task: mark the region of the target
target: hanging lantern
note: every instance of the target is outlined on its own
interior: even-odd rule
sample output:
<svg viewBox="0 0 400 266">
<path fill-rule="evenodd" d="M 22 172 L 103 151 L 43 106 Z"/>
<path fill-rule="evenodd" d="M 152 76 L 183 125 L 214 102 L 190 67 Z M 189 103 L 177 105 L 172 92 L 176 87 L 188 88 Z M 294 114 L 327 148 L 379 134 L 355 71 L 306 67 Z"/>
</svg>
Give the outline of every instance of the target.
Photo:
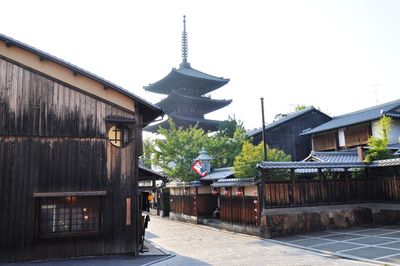
<svg viewBox="0 0 400 266">
<path fill-rule="evenodd" d="M 224 188 L 224 194 L 225 196 L 229 196 L 230 192 L 229 194 L 229 188 Z"/>
<path fill-rule="evenodd" d="M 236 196 L 240 196 L 239 197 L 243 196 L 243 188 L 242 187 L 238 187 L 237 189 L 236 187 Z"/>
<path fill-rule="evenodd" d="M 147 197 L 148 201 L 152 201 L 153 200 L 153 196 L 150 192 L 150 195 L 149 193 Z"/>
<path fill-rule="evenodd" d="M 218 188 L 213 188 L 211 192 L 213 196 L 217 196 L 219 193 L 219 192 Z"/>
</svg>

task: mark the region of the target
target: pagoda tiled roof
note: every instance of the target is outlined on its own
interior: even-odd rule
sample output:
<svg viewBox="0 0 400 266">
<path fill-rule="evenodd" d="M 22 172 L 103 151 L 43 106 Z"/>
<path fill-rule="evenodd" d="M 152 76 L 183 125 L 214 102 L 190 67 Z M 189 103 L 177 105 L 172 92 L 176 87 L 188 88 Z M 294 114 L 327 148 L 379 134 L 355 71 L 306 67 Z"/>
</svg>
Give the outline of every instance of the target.
<svg viewBox="0 0 400 266">
<path fill-rule="evenodd" d="M 177 104 L 182 105 L 187 105 L 193 108 L 198 108 L 204 114 L 217 110 L 226 106 L 230 104 L 233 100 L 224 100 L 226 99 L 220 100 L 213 99 L 206 97 L 196 97 L 185 95 L 180 93 L 176 90 L 172 90 L 170 94 L 164 99 L 158 103 L 156 105 L 162 108 L 167 112 L 175 112 Z"/>
<path fill-rule="evenodd" d="M 206 131 L 215 131 L 218 129 L 218 125 L 223 121 L 206 119 L 203 118 L 191 116 L 186 116 L 178 115 L 174 113 L 168 114 L 168 115 L 174 122 L 177 128 L 182 127 L 180 126 L 185 127 L 194 126 L 197 124 Z M 169 128 L 168 121 L 169 120 L 165 120 L 161 122 L 153 125 L 150 125 L 144 128 L 145 131 L 150 132 L 156 133 L 159 128 L 160 127 L 165 128 Z"/>
<path fill-rule="evenodd" d="M 177 69 L 173 68 L 169 74 L 160 80 L 156 82 L 144 87 L 146 91 L 163 94 L 169 94 L 172 90 L 179 89 L 185 89 L 197 92 L 196 95 L 203 95 L 219 88 L 228 83 L 229 79 L 213 76 L 200 71 L 193 68 L 188 64 L 186 64 Z"/>
</svg>

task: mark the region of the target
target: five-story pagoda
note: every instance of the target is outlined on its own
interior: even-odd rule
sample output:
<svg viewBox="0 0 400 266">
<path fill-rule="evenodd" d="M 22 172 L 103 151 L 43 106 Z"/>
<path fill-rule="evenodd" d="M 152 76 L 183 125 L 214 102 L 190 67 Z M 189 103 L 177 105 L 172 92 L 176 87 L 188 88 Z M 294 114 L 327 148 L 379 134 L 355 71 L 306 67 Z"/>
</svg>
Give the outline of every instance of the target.
<svg viewBox="0 0 400 266">
<path fill-rule="evenodd" d="M 224 107 L 230 104 L 232 100 L 216 100 L 204 95 L 221 87 L 229 82 L 229 79 L 213 76 L 199 71 L 191 67 L 188 61 L 188 41 L 186 29 L 186 21 L 184 15 L 183 19 L 182 48 L 182 62 L 177 70 L 175 67 L 166 77 L 143 88 L 147 91 L 169 95 L 157 104 L 155 104 L 164 109 L 165 113 L 174 121 L 177 127 L 182 127 L 186 128 L 196 125 L 206 131 L 216 131 L 221 121 L 205 119 L 204 115 Z M 168 128 L 168 121 L 163 121 L 157 124 L 148 126 L 144 130 L 151 132 L 156 132 L 159 127 Z"/>
</svg>

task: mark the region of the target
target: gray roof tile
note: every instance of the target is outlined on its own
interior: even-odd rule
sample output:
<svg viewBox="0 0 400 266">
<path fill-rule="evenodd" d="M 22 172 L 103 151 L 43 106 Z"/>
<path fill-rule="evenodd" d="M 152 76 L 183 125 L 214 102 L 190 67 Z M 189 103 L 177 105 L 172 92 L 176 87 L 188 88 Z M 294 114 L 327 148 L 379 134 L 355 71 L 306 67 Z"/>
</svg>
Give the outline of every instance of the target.
<svg viewBox="0 0 400 266">
<path fill-rule="evenodd" d="M 379 118 L 384 114 L 389 116 L 400 115 L 398 111 L 394 112 L 392 111 L 400 106 L 400 99 L 394 101 L 382 104 L 350 113 L 335 117 L 330 121 L 310 130 L 307 131 L 301 134 L 302 135 L 312 134 L 320 132 L 327 131 L 347 126 L 357 124 L 374 120 Z"/>
<path fill-rule="evenodd" d="M 373 162 L 369 164 L 362 162 L 307 162 L 303 161 L 297 162 L 274 162 L 264 161 L 260 163 L 257 167 L 261 169 L 316 169 L 320 168 L 321 169 L 326 168 L 324 169 L 345 168 L 370 168 L 379 167 L 396 166 L 400 166 L 400 158 L 393 158 L 395 159 L 378 160 Z"/>
<path fill-rule="evenodd" d="M 260 181 L 255 178 L 245 178 L 241 179 L 237 178 L 233 178 L 229 179 L 222 179 L 217 181 L 212 184 L 211 183 L 211 187 L 239 187 L 255 185 L 259 183 Z"/>
<path fill-rule="evenodd" d="M 330 162 L 359 162 L 358 157 L 357 151 L 351 150 L 347 151 L 338 151 L 318 152 L 312 151 L 309 156 L 305 159 L 302 161 L 309 161 Z"/>
<path fill-rule="evenodd" d="M 269 124 L 266 124 L 265 129 L 266 130 L 268 130 L 276 127 L 291 120 L 307 113 L 311 111 L 316 110 L 318 111 L 315 107 L 311 106 L 302 110 L 288 114 L 288 115 L 280 119 Z M 256 128 L 258 129 L 251 130 L 246 133 L 249 136 L 253 136 L 262 132 L 262 128 Z"/>
<path fill-rule="evenodd" d="M 200 179 L 200 180 L 204 181 L 209 180 L 214 180 L 225 179 L 225 178 L 233 176 L 234 172 L 232 167 L 229 167 L 225 168 L 220 168 L 214 169 L 211 173 Z"/>
</svg>

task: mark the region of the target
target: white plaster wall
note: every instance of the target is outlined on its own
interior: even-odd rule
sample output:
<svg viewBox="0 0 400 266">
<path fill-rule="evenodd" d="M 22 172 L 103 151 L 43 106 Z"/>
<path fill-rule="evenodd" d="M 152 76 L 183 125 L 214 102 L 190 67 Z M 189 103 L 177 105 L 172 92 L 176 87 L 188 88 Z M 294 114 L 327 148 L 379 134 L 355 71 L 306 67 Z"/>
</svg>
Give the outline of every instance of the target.
<svg viewBox="0 0 400 266">
<path fill-rule="evenodd" d="M 392 126 L 390 132 L 389 139 L 389 143 L 392 144 L 400 143 L 400 120 L 397 120 L 393 119 L 392 122 Z M 380 135 L 379 130 L 379 121 L 377 120 L 371 123 L 372 130 L 372 134 L 373 136 L 378 138 L 382 136 Z"/>
<path fill-rule="evenodd" d="M 245 187 L 244 194 L 246 196 L 256 196 L 258 195 L 258 191 L 257 186 L 253 185 L 255 186 L 249 186 Z"/>
<path fill-rule="evenodd" d="M 202 186 L 198 187 L 198 194 L 211 194 L 211 187 L 207 186 Z"/>
<path fill-rule="evenodd" d="M 338 130 L 339 148 L 340 147 L 345 147 L 345 139 L 344 128 L 342 128 Z"/>
</svg>

